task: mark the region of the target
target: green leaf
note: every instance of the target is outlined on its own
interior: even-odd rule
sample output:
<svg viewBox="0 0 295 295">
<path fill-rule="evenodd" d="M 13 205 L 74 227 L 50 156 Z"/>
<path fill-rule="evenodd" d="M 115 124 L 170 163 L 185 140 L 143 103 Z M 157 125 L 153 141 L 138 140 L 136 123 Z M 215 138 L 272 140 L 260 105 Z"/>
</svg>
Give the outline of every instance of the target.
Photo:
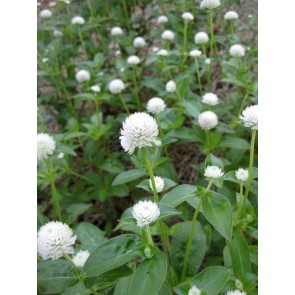
<svg viewBox="0 0 295 295">
<path fill-rule="evenodd" d="M 173 236 L 171 243 L 171 255 L 172 263 L 173 267 L 178 275 L 180 276 L 183 268 L 184 260 L 186 252 L 189 235 L 191 229 L 192 221 L 185 221 L 185 222 L 177 224 Z M 207 248 L 207 241 L 205 233 L 202 225 L 197 221 L 195 226 L 194 231 L 191 250 L 187 272 L 187 276 L 192 276 L 197 273 L 200 267 L 205 255 Z"/>
<path fill-rule="evenodd" d="M 91 204 L 81 203 L 76 203 L 68 206 L 65 211 L 65 218 L 64 222 L 68 224 L 70 224 L 74 223 L 79 216 L 85 212 L 92 206 Z"/>
<path fill-rule="evenodd" d="M 130 293 L 130 295 L 155 295 L 159 290 L 164 282 L 167 270 L 167 263 L 165 255 L 161 252 L 157 252 L 153 257 L 149 259 L 145 259 L 139 266 L 136 271 L 133 278 Z"/>
<path fill-rule="evenodd" d="M 202 206 L 202 212 L 206 218 L 213 226 L 225 239 L 230 240 L 232 235 L 232 220 L 233 218 L 232 207 L 230 203 L 227 198 L 215 192 L 210 191 L 205 194 L 204 192 L 201 196 Z"/>
<path fill-rule="evenodd" d="M 76 284 L 78 280 L 75 276 L 72 266 L 65 260 L 57 259 L 59 260 L 53 260 L 43 261 L 40 263 L 38 263 L 37 270 L 37 276 L 38 290 L 40 294 L 54 294 L 59 293 Z"/>
<path fill-rule="evenodd" d="M 237 149 L 246 150 L 250 149 L 250 145 L 249 142 L 241 138 L 237 138 L 231 137 L 223 140 L 219 143 L 219 147 L 224 148 L 228 148 Z"/>
<path fill-rule="evenodd" d="M 151 187 L 150 189 L 149 179 L 146 179 L 142 181 L 135 187 L 137 187 L 149 192 L 152 192 Z M 164 186 L 165 184 L 163 191 L 167 190 L 172 187 L 176 185 L 176 183 L 172 180 L 168 178 L 163 178 L 164 182 Z"/>
<path fill-rule="evenodd" d="M 209 166 L 217 166 L 222 169 L 224 169 L 224 166 L 222 160 L 217 157 L 212 154 L 211 154 L 209 155 L 208 155 L 205 161 L 205 165 L 206 167 Z"/>
<path fill-rule="evenodd" d="M 132 283 L 133 277 L 133 275 L 126 277 L 120 279 L 116 287 L 113 295 L 129 295 L 131 291 L 130 291 Z"/>
<path fill-rule="evenodd" d="M 142 169 L 131 169 L 133 170 L 125 171 L 117 175 L 113 181 L 112 184 L 114 186 L 130 182 L 134 180 L 138 179 L 143 176 L 146 175 L 146 171 Z"/>
<path fill-rule="evenodd" d="M 91 294 L 90 290 L 88 290 L 85 286 L 83 282 L 79 282 L 79 283 L 69 288 L 64 292 L 63 291 L 62 295 L 86 295 Z"/>
<path fill-rule="evenodd" d="M 196 276 L 188 283 L 181 284 L 177 286 L 174 290 L 179 295 L 187 295 L 190 288 L 195 285 L 200 289 L 205 291 L 209 295 L 217 295 L 222 289 L 231 276 L 231 270 L 225 267 L 221 266 L 213 266 L 207 268 L 200 273 Z"/>
<path fill-rule="evenodd" d="M 202 105 L 196 101 L 194 100 L 192 101 L 186 101 L 184 102 L 184 106 L 189 115 L 193 117 L 193 118 L 197 118 L 202 110 Z"/>
<path fill-rule="evenodd" d="M 246 240 L 243 234 L 240 230 L 235 228 L 233 232 L 233 237 L 231 241 L 227 241 L 227 244 L 229 251 L 234 272 L 237 277 L 245 273 L 249 273 L 251 269 L 251 265 L 249 248 Z"/>
<path fill-rule="evenodd" d="M 98 276 L 108 271 L 118 267 L 127 263 L 137 258 L 137 256 L 134 252 L 136 248 L 140 245 L 140 238 L 134 235 L 129 234 L 125 235 L 118 236 L 107 241 L 99 245 L 90 255 L 85 264 L 83 268 L 83 274 L 88 277 Z"/>
<path fill-rule="evenodd" d="M 84 248 L 91 252 L 101 244 L 107 240 L 108 239 L 104 238 L 104 234 L 99 228 L 92 224 L 85 222 L 83 222 L 78 225 L 77 230 L 77 235 L 78 239 Z"/>
</svg>

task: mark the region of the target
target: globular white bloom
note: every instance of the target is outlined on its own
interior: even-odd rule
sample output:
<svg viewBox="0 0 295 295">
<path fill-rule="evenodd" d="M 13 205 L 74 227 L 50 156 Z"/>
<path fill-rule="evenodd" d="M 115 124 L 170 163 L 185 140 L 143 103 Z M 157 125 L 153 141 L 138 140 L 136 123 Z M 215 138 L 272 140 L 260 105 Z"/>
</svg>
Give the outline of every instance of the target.
<svg viewBox="0 0 295 295">
<path fill-rule="evenodd" d="M 85 22 L 84 18 L 80 16 L 76 16 L 72 18 L 71 22 L 72 24 L 83 25 Z"/>
<path fill-rule="evenodd" d="M 196 44 L 203 44 L 208 42 L 209 41 L 209 37 L 207 33 L 205 32 L 199 32 L 194 36 L 194 40 Z"/>
<path fill-rule="evenodd" d="M 162 141 L 160 140 L 155 140 L 154 142 L 155 146 L 159 147 L 160 146 L 162 145 Z"/>
<path fill-rule="evenodd" d="M 127 63 L 132 65 L 136 65 L 140 63 L 140 60 L 138 56 L 133 55 L 133 56 L 128 57 L 127 62 Z"/>
<path fill-rule="evenodd" d="M 47 5 L 50 7 L 52 7 L 56 6 L 56 3 L 55 2 L 51 2 Z"/>
<path fill-rule="evenodd" d="M 63 36 L 63 32 L 62 32 L 58 30 L 54 30 L 53 32 L 53 36 L 56 38 L 59 38 Z"/>
<path fill-rule="evenodd" d="M 189 295 L 201 295 L 201 290 L 200 290 L 194 285 L 189 289 L 188 294 Z"/>
<path fill-rule="evenodd" d="M 89 81 L 91 77 L 90 78 L 90 73 L 86 70 L 80 70 L 76 73 L 75 77 L 78 83 L 83 83 Z"/>
<path fill-rule="evenodd" d="M 159 48 L 158 47 L 154 47 L 153 46 L 152 51 L 155 52 L 159 51 Z"/>
<path fill-rule="evenodd" d="M 120 72 L 124 72 L 125 71 L 125 67 L 121 67 L 123 68 L 120 68 Z"/>
<path fill-rule="evenodd" d="M 212 178 L 215 179 L 220 177 L 223 176 L 224 173 L 222 172 L 221 168 L 220 168 L 217 166 L 207 166 L 205 170 L 204 176 L 208 178 Z"/>
<path fill-rule="evenodd" d="M 116 80 L 112 80 L 109 85 L 109 89 L 111 93 L 116 94 L 120 93 L 125 89 L 125 85 L 122 80 L 118 79 L 114 79 Z"/>
<path fill-rule="evenodd" d="M 199 114 L 198 118 L 198 122 L 201 128 L 205 130 L 209 130 L 213 128 L 218 124 L 218 120 L 217 116 L 214 112 L 210 111 L 206 111 Z"/>
<path fill-rule="evenodd" d="M 73 246 L 76 240 L 76 236 L 74 236 L 72 231 L 68 225 L 58 221 L 52 221 L 47 223 L 40 228 L 38 232 L 37 239 L 37 252 L 44 260 L 51 259 L 55 260 L 61 257 L 65 254 L 73 254 L 74 252 Z"/>
<path fill-rule="evenodd" d="M 76 267 L 80 268 L 84 268 L 83 267 L 86 261 L 90 255 L 89 251 L 85 250 L 86 251 L 80 250 L 73 258 L 72 260 Z"/>
<path fill-rule="evenodd" d="M 123 30 L 119 27 L 114 27 L 113 29 L 112 27 L 111 34 L 113 36 L 118 36 L 123 34 Z"/>
<path fill-rule="evenodd" d="M 229 21 L 238 19 L 239 17 L 238 13 L 234 11 L 229 11 L 225 13 L 224 18 L 224 19 Z"/>
<path fill-rule="evenodd" d="M 220 4 L 220 0 L 203 0 L 200 5 L 200 8 L 205 9 L 213 9 L 219 6 L 220 6 L 221 2 Z"/>
<path fill-rule="evenodd" d="M 137 112 L 132 114 L 123 122 L 123 126 L 120 132 L 121 134 L 120 138 L 122 147 L 128 154 L 132 154 L 136 148 L 141 148 L 145 147 L 152 146 L 156 140 L 159 133 L 158 125 L 155 119 L 150 115 L 146 113 L 141 112 Z"/>
<path fill-rule="evenodd" d="M 247 295 L 246 292 L 243 292 L 239 290 L 234 290 L 236 291 L 229 291 L 224 295 Z"/>
<path fill-rule="evenodd" d="M 59 0 L 67 4 L 70 4 L 71 3 L 70 0 Z"/>
<path fill-rule="evenodd" d="M 146 44 L 145 40 L 143 39 L 145 38 L 140 37 L 136 37 L 133 42 L 133 46 L 136 48 L 141 48 L 145 46 Z"/>
<path fill-rule="evenodd" d="M 242 181 L 246 181 L 248 178 L 249 174 L 248 170 L 241 168 L 240 168 L 236 171 L 235 175 L 237 179 L 237 180 Z"/>
<path fill-rule="evenodd" d="M 116 57 L 117 56 L 121 55 L 121 51 L 119 50 L 118 49 L 115 53 Z"/>
<path fill-rule="evenodd" d="M 133 217 L 136 219 L 138 227 L 143 227 L 155 221 L 160 215 L 160 210 L 158 206 L 155 202 L 144 200 L 145 201 L 140 201 L 132 207 L 132 213 Z"/>
<path fill-rule="evenodd" d="M 205 61 L 205 62 L 208 66 L 209 64 L 210 66 L 211 60 L 210 58 L 206 58 Z"/>
<path fill-rule="evenodd" d="M 190 56 L 194 58 L 197 57 L 201 56 L 202 54 L 203 53 L 199 50 L 195 49 L 195 50 L 190 51 Z"/>
<path fill-rule="evenodd" d="M 219 100 L 218 96 L 216 94 L 212 93 L 207 93 L 203 96 L 202 101 L 203 103 L 209 105 L 214 105 L 218 104 Z"/>
<path fill-rule="evenodd" d="M 50 10 L 46 9 L 42 10 L 40 13 L 40 17 L 46 19 L 48 19 L 52 17 L 52 12 Z"/>
<path fill-rule="evenodd" d="M 165 109 L 166 106 L 163 100 L 164 99 L 162 99 L 158 97 L 154 97 L 149 100 L 147 104 L 147 111 L 151 113 L 157 114 L 161 112 Z"/>
<path fill-rule="evenodd" d="M 163 191 L 163 190 L 165 186 L 164 179 L 162 177 L 156 176 L 154 178 L 155 182 L 156 190 L 158 193 Z M 150 178 L 149 183 L 151 190 L 153 190 L 152 183 L 151 179 Z"/>
<path fill-rule="evenodd" d="M 63 159 L 64 157 L 64 153 L 62 152 L 58 154 L 57 158 L 59 159 Z"/>
<path fill-rule="evenodd" d="M 97 93 L 101 91 L 101 89 L 99 85 L 94 85 L 89 88 L 92 90 L 92 91 Z"/>
<path fill-rule="evenodd" d="M 237 289 L 242 290 L 243 288 L 243 283 L 238 279 L 235 280 L 235 285 Z M 252 220 L 252 217 L 251 218 Z"/>
<path fill-rule="evenodd" d="M 175 82 L 171 80 L 172 81 L 167 82 L 166 85 L 166 91 L 172 93 L 176 91 L 176 86 Z"/>
<path fill-rule="evenodd" d="M 190 21 L 194 20 L 194 18 L 193 14 L 190 13 L 190 12 L 186 12 L 182 14 L 182 18 L 186 21 Z"/>
<path fill-rule="evenodd" d="M 254 105 L 247 107 L 242 113 L 242 115 L 240 115 L 240 119 L 241 119 L 243 124 L 245 127 L 249 127 L 252 129 L 258 130 L 258 105 Z"/>
<path fill-rule="evenodd" d="M 161 37 L 162 39 L 171 41 L 174 40 L 175 35 L 173 31 L 169 30 L 165 30 L 162 34 Z"/>
<path fill-rule="evenodd" d="M 245 56 L 245 49 L 242 45 L 238 44 L 236 44 L 231 46 L 229 52 L 232 57 L 241 57 Z"/>
<path fill-rule="evenodd" d="M 169 54 L 167 50 L 163 49 L 159 50 L 157 53 L 157 55 L 162 56 L 168 56 L 168 54 Z"/>
<path fill-rule="evenodd" d="M 37 136 L 37 159 L 40 160 L 46 159 L 50 156 L 52 155 L 56 148 L 56 143 L 53 138 L 49 135 L 45 133 L 39 133 Z"/>
<path fill-rule="evenodd" d="M 168 23 L 166 22 L 168 22 L 168 18 L 166 16 L 162 15 L 160 16 L 159 16 L 157 20 L 158 24 Z"/>
</svg>

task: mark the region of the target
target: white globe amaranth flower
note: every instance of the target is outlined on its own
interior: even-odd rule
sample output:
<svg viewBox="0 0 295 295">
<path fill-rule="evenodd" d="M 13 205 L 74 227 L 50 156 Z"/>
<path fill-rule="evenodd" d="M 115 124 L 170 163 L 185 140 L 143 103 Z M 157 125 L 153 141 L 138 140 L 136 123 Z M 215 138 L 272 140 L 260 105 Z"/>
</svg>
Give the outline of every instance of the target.
<svg viewBox="0 0 295 295">
<path fill-rule="evenodd" d="M 176 91 L 176 85 L 174 81 L 170 80 L 170 81 L 166 83 L 166 91 L 170 93 L 172 93 Z"/>
<path fill-rule="evenodd" d="M 37 159 L 40 160 L 47 159 L 48 157 L 52 155 L 56 148 L 56 143 L 52 137 L 48 134 L 44 133 L 39 133 L 37 136 Z"/>
<path fill-rule="evenodd" d="M 141 37 L 136 37 L 133 42 L 133 46 L 136 48 L 143 48 L 146 44 L 145 39 Z"/>
<path fill-rule="evenodd" d="M 239 17 L 238 13 L 234 11 L 229 11 L 225 13 L 224 18 L 224 19 L 229 21 L 233 20 L 237 20 Z"/>
<path fill-rule="evenodd" d="M 249 127 L 254 130 L 258 130 L 258 105 L 254 105 L 247 107 L 242 113 L 242 115 L 240 115 L 240 118 L 242 122 L 245 127 Z"/>
<path fill-rule="evenodd" d="M 117 56 L 121 55 L 121 51 L 119 50 L 118 49 L 115 53 L 116 57 Z"/>
<path fill-rule="evenodd" d="M 166 16 L 162 15 L 158 17 L 157 22 L 159 24 L 167 23 L 168 22 L 168 18 Z"/>
<path fill-rule="evenodd" d="M 154 178 L 155 182 L 156 190 L 158 193 L 162 192 L 165 186 L 165 183 L 163 178 L 158 176 L 155 176 Z M 149 184 L 152 191 L 153 191 L 152 182 L 150 178 L 149 180 Z"/>
<path fill-rule="evenodd" d="M 203 0 L 200 5 L 200 8 L 205 9 L 213 9 L 218 7 L 219 5 L 220 7 L 221 2 L 220 4 L 220 0 Z"/>
<path fill-rule="evenodd" d="M 216 94 L 212 93 L 206 93 L 202 98 L 202 102 L 205 104 L 213 106 L 214 105 L 218 104 L 219 100 L 218 96 Z"/>
<path fill-rule="evenodd" d="M 155 141 L 156 141 L 158 136 L 159 132 L 158 126 L 156 120 L 150 115 L 146 113 L 141 112 L 137 112 L 133 114 L 126 118 L 126 119 L 123 123 L 122 130 L 121 128 L 120 135 L 121 145 L 127 154 L 132 154 L 136 148 L 140 148 L 153 146 Z"/>
<path fill-rule="evenodd" d="M 64 157 L 64 153 L 62 152 L 60 152 L 57 156 L 58 159 L 63 159 Z"/>
<path fill-rule="evenodd" d="M 85 21 L 83 17 L 79 16 L 76 16 L 72 18 L 71 23 L 75 25 L 81 25 L 85 24 Z"/>
<path fill-rule="evenodd" d="M 228 291 L 225 295 L 247 295 L 246 292 L 242 292 L 242 291 L 235 289 L 237 290 L 232 291 Z"/>
<path fill-rule="evenodd" d="M 184 12 L 182 15 L 182 18 L 186 21 L 188 22 L 194 20 L 194 17 L 192 13 L 188 12 Z"/>
<path fill-rule="evenodd" d="M 78 83 L 83 83 L 89 81 L 91 77 L 89 72 L 86 70 L 80 70 L 76 73 L 75 77 Z"/>
<path fill-rule="evenodd" d="M 164 111 L 165 107 L 166 107 L 165 103 L 163 99 L 158 97 L 154 97 L 149 100 L 147 104 L 147 111 L 154 114 L 158 114 L 163 111 Z"/>
<path fill-rule="evenodd" d="M 161 35 L 161 37 L 162 39 L 171 41 L 174 40 L 175 36 L 175 33 L 173 31 L 169 30 L 165 30 Z"/>
<path fill-rule="evenodd" d="M 122 80 L 118 79 L 115 79 L 111 81 L 109 85 L 109 91 L 114 94 L 116 94 L 120 93 L 125 89 L 125 85 Z"/>
<path fill-rule="evenodd" d="M 210 65 L 211 63 L 211 59 L 210 58 L 206 58 L 205 60 L 205 64 Z"/>
<path fill-rule="evenodd" d="M 247 180 L 249 176 L 249 174 L 248 170 L 241 168 L 239 168 L 235 173 L 235 175 L 237 179 L 238 180 L 243 182 Z"/>
<path fill-rule="evenodd" d="M 69 5 L 71 3 L 70 0 L 60 0 L 60 2 L 64 2 L 64 3 Z"/>
<path fill-rule="evenodd" d="M 189 295 L 201 295 L 201 290 L 199 289 L 194 285 L 189 289 L 188 294 Z"/>
<path fill-rule="evenodd" d="M 204 44 L 208 42 L 209 41 L 209 37 L 207 33 L 205 32 L 199 32 L 194 36 L 194 40 L 196 44 Z"/>
<path fill-rule="evenodd" d="M 73 258 L 72 260 L 76 267 L 81 268 L 83 268 L 84 265 L 90 255 L 89 251 L 85 250 L 86 251 L 80 250 Z"/>
<path fill-rule="evenodd" d="M 144 200 L 145 201 L 140 201 L 132 207 L 132 216 L 136 219 L 138 227 L 143 227 L 157 220 L 160 215 L 160 210 L 158 206 L 155 202 Z"/>
<path fill-rule="evenodd" d="M 152 52 L 158 52 L 159 50 L 159 48 L 157 47 L 153 47 L 152 50 Z"/>
<path fill-rule="evenodd" d="M 90 89 L 94 92 L 99 93 L 101 90 L 100 86 L 96 84 L 96 85 L 91 86 Z"/>
<path fill-rule="evenodd" d="M 162 145 L 162 141 L 160 140 L 156 140 L 155 139 L 154 144 L 156 147 L 160 147 Z"/>
<path fill-rule="evenodd" d="M 37 251 L 40 256 L 45 260 L 50 259 L 55 260 L 61 257 L 65 254 L 73 254 L 74 252 L 73 245 L 75 244 L 76 238 L 72 231 L 68 225 L 58 221 L 51 221 L 41 227 L 38 232 L 37 239 Z"/>
<path fill-rule="evenodd" d="M 163 49 L 159 50 L 157 53 L 157 55 L 162 56 L 168 56 L 169 54 L 167 50 Z"/>
<path fill-rule="evenodd" d="M 205 170 L 204 176 L 208 178 L 215 179 L 220 177 L 223 176 L 224 172 L 222 172 L 221 168 L 220 168 L 217 166 L 207 166 Z"/>
<path fill-rule="evenodd" d="M 138 56 L 134 55 L 129 57 L 128 56 L 127 62 L 128 64 L 133 65 L 138 65 L 140 62 L 140 58 Z"/>
<path fill-rule="evenodd" d="M 198 117 L 198 122 L 201 128 L 205 130 L 209 130 L 212 129 L 217 126 L 218 122 L 218 118 L 216 114 L 214 112 L 210 111 L 207 111 L 200 113 Z"/>
<path fill-rule="evenodd" d="M 123 34 L 123 30 L 119 27 L 113 27 L 111 30 L 111 35 L 114 36 L 119 36 Z"/>
<path fill-rule="evenodd" d="M 202 52 L 199 50 L 195 49 L 195 50 L 190 51 L 190 56 L 194 58 L 198 57 L 202 55 Z"/>
<path fill-rule="evenodd" d="M 241 57 L 245 56 L 245 49 L 242 45 L 238 44 L 236 44 L 231 46 L 229 52 L 232 57 Z"/>
<path fill-rule="evenodd" d="M 53 36 L 56 38 L 61 38 L 63 36 L 63 32 L 62 32 L 58 30 L 54 30 L 53 32 Z"/>
<path fill-rule="evenodd" d="M 52 12 L 50 10 L 46 9 L 42 10 L 40 13 L 40 17 L 46 19 L 48 19 L 52 17 Z"/>
</svg>

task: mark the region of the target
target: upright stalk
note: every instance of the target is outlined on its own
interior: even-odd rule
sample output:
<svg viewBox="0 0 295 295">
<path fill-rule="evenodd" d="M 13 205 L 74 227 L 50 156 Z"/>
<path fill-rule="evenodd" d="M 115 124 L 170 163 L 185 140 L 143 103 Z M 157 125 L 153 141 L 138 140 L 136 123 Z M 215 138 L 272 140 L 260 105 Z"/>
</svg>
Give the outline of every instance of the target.
<svg viewBox="0 0 295 295">
<path fill-rule="evenodd" d="M 119 93 L 119 97 L 122 103 L 124 108 L 128 115 L 130 114 L 129 110 L 123 98 L 122 97 L 121 93 Z"/>
<path fill-rule="evenodd" d="M 214 40 L 214 36 L 213 23 L 213 12 L 211 9 L 209 12 L 209 18 L 210 34 L 210 62 L 211 60 L 210 65 L 210 76 L 209 85 L 209 89 L 211 89 L 211 82 L 212 66 L 213 49 Z"/>
<path fill-rule="evenodd" d="M 188 21 L 185 20 L 184 23 L 184 30 L 183 35 L 184 33 L 183 48 L 183 56 L 184 54 L 183 65 L 186 59 L 187 47 L 187 35 Z"/>
<path fill-rule="evenodd" d="M 140 106 L 139 93 L 139 89 L 137 81 L 137 76 L 135 68 L 133 71 L 133 79 L 135 88 L 135 92 L 136 96 L 135 94 L 136 99 L 136 103 L 138 111 L 140 111 Z"/>
<path fill-rule="evenodd" d="M 84 54 L 86 59 L 88 60 L 88 56 L 86 50 L 85 44 L 82 36 L 81 30 L 79 24 L 77 27 L 80 40 L 82 48 L 83 48 Z"/>
<path fill-rule="evenodd" d="M 199 59 L 195 58 L 196 70 L 197 77 L 199 85 L 200 91 L 201 96 L 203 96 L 202 87 L 200 74 L 198 60 Z"/>
<path fill-rule="evenodd" d="M 181 109 L 181 113 L 182 113 L 183 105 L 183 99 L 180 94 L 178 90 L 179 89 L 176 89 L 177 97 L 178 97 Z"/>
<path fill-rule="evenodd" d="M 243 206 L 243 182 L 240 182 L 240 197 L 238 207 L 239 207 L 238 210 L 238 217 L 240 217 L 242 212 Z"/>
<path fill-rule="evenodd" d="M 149 244 L 153 246 L 153 242 L 150 229 L 149 225 L 148 223 L 145 227 L 145 230 L 147 234 Z"/>
<path fill-rule="evenodd" d="M 80 272 L 76 266 L 73 262 L 69 255 L 67 254 L 62 255 L 64 256 L 64 257 L 70 264 L 74 270 L 76 274 L 76 275 L 78 278 L 80 282 L 82 279 L 80 275 Z"/>
</svg>

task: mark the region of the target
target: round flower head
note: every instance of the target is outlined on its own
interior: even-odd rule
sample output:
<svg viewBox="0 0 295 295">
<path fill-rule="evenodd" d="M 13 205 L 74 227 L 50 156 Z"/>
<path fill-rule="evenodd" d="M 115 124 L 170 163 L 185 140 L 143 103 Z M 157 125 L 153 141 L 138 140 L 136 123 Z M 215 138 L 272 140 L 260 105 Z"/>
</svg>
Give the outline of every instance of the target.
<svg viewBox="0 0 295 295">
<path fill-rule="evenodd" d="M 198 118 L 198 122 L 201 128 L 205 130 L 209 130 L 213 128 L 218 124 L 218 120 L 217 116 L 214 112 L 210 111 L 206 111 L 199 114 Z"/>
<path fill-rule="evenodd" d="M 140 148 L 149 146 L 153 145 L 159 133 L 158 126 L 155 119 L 147 113 L 139 112 L 136 113 L 132 114 L 123 122 L 123 126 L 120 133 L 121 133 L 120 139 L 121 141 L 121 145 L 128 154 L 132 154 L 136 148 Z"/>
<path fill-rule="evenodd" d="M 166 106 L 162 98 L 154 97 L 149 100 L 147 104 L 147 111 L 154 114 L 157 114 L 163 111 L 165 111 L 164 110 Z"/>
<path fill-rule="evenodd" d="M 71 3 L 70 0 L 60 0 L 60 2 L 64 2 L 66 4 L 70 4 Z"/>
<path fill-rule="evenodd" d="M 136 65 L 140 63 L 140 60 L 138 56 L 133 55 L 133 56 L 128 57 L 127 62 L 128 64 L 132 65 Z"/>
<path fill-rule="evenodd" d="M 152 50 L 152 52 L 158 52 L 159 50 L 159 48 L 157 47 L 153 47 Z"/>
<path fill-rule="evenodd" d="M 247 170 L 240 168 L 236 171 L 235 175 L 237 179 L 238 180 L 243 182 L 247 180 L 249 175 L 249 174 L 248 170 Z"/>
<path fill-rule="evenodd" d="M 172 93 L 176 91 L 176 86 L 175 82 L 171 80 L 172 81 L 167 82 L 166 85 L 166 91 Z"/>
<path fill-rule="evenodd" d="M 203 32 L 199 32 L 194 36 L 194 40 L 196 44 L 203 44 L 208 42 L 209 41 L 209 37 L 207 33 Z"/>
<path fill-rule="evenodd" d="M 58 30 L 54 30 L 53 32 L 53 36 L 56 38 L 59 38 L 63 36 L 63 32 L 62 32 Z"/>
<path fill-rule="evenodd" d="M 205 9 L 213 9 L 219 6 L 220 6 L 221 2 L 220 4 L 220 0 L 203 0 L 200 5 L 200 8 Z"/>
<path fill-rule="evenodd" d="M 89 88 L 92 90 L 92 91 L 97 93 L 101 91 L 100 86 L 98 85 L 94 85 Z"/>
<path fill-rule="evenodd" d="M 221 169 L 217 166 L 207 166 L 205 170 L 204 176 L 208 178 L 210 178 L 215 179 L 220 177 L 224 174 Z"/>
<path fill-rule="evenodd" d="M 121 51 L 119 50 L 118 49 L 115 53 L 116 56 L 120 56 L 121 55 Z"/>
<path fill-rule="evenodd" d="M 224 18 L 224 19 L 229 21 L 233 20 L 237 20 L 239 17 L 238 13 L 234 11 L 229 11 L 225 13 Z"/>
<path fill-rule="evenodd" d="M 57 156 L 58 159 L 63 159 L 64 157 L 64 153 L 62 152 L 60 152 Z"/>
<path fill-rule="evenodd" d="M 143 48 L 146 44 L 145 40 L 143 39 L 145 38 L 140 37 L 136 37 L 133 42 L 133 46 L 136 48 Z"/>
<path fill-rule="evenodd" d="M 50 156 L 52 155 L 56 148 L 56 143 L 53 138 L 49 135 L 45 133 L 39 133 L 37 136 L 37 159 L 40 160 L 46 159 Z"/>
<path fill-rule="evenodd" d="M 89 81 L 91 77 L 90 78 L 90 73 L 86 70 L 80 70 L 76 73 L 75 77 L 78 83 L 83 83 Z"/>
<path fill-rule="evenodd" d="M 162 15 L 160 16 L 159 16 L 157 20 L 158 24 L 168 23 L 166 22 L 168 22 L 168 18 L 166 16 Z"/>
<path fill-rule="evenodd" d="M 72 260 L 76 267 L 80 268 L 84 268 L 83 267 L 90 254 L 89 251 L 85 250 L 86 251 L 80 250 L 73 258 Z"/>
<path fill-rule="evenodd" d="M 84 18 L 80 16 L 76 16 L 72 18 L 71 23 L 74 24 L 79 25 L 83 25 L 85 22 Z"/>
<path fill-rule="evenodd" d="M 243 124 L 245 127 L 249 127 L 252 129 L 258 130 L 258 105 L 254 105 L 247 107 L 242 113 L 242 115 L 240 115 L 240 119 L 241 119 Z"/>
<path fill-rule="evenodd" d="M 46 9 L 42 10 L 40 13 L 40 17 L 46 19 L 48 19 L 52 17 L 52 12 L 50 10 Z"/>
<path fill-rule="evenodd" d="M 190 56 L 194 58 L 198 57 L 202 55 L 202 52 L 201 51 L 196 49 L 197 50 L 194 50 L 190 51 Z"/>
<path fill-rule="evenodd" d="M 119 27 L 114 27 L 113 29 L 112 27 L 111 34 L 113 36 L 118 36 L 123 34 L 123 30 Z"/>
<path fill-rule="evenodd" d="M 121 81 L 123 80 L 117 79 L 113 80 L 112 80 L 109 85 L 109 89 L 111 93 L 116 94 L 121 93 L 125 88 L 125 84 Z"/>
<path fill-rule="evenodd" d="M 174 32 L 173 32 L 170 30 L 166 30 L 162 33 L 161 37 L 162 39 L 171 41 L 174 40 L 175 35 Z"/>
<path fill-rule="evenodd" d="M 219 100 L 219 99 L 216 94 L 212 93 L 206 93 L 203 97 L 202 102 L 205 104 L 210 105 L 214 105 L 218 104 Z"/>
<path fill-rule="evenodd" d="M 190 12 L 186 12 L 182 14 L 182 18 L 186 21 L 188 22 L 194 20 L 194 18 L 193 14 L 190 13 Z"/>
<path fill-rule="evenodd" d="M 163 49 L 159 50 L 157 53 L 157 55 L 162 56 L 168 56 L 169 54 L 167 50 Z"/>
<path fill-rule="evenodd" d="M 58 221 L 52 221 L 44 225 L 39 229 L 37 239 L 37 248 L 38 253 L 44 260 L 51 259 L 55 260 L 61 257 L 65 254 L 70 254 L 74 253 L 73 246 L 76 240 L 76 236 L 74 236 L 72 231 L 68 225 Z"/>
<path fill-rule="evenodd" d="M 210 58 L 206 58 L 205 61 L 205 62 L 208 66 L 209 64 L 210 66 L 211 60 Z"/>
<path fill-rule="evenodd" d="M 189 289 L 188 294 L 189 295 L 201 295 L 201 290 L 200 290 L 194 285 Z"/>
<path fill-rule="evenodd" d="M 246 292 L 243 292 L 239 290 L 234 290 L 236 291 L 229 291 L 224 295 L 247 295 Z"/>
<path fill-rule="evenodd" d="M 229 52 L 232 57 L 241 57 L 245 56 L 245 49 L 242 45 L 238 44 L 236 44 L 231 46 Z"/>
<path fill-rule="evenodd" d="M 143 227 L 155 221 L 160 215 L 160 211 L 158 206 L 155 202 L 144 200 L 146 201 L 140 201 L 132 207 L 132 213 L 133 217 L 136 219 L 138 227 Z"/>
<path fill-rule="evenodd" d="M 155 182 L 156 190 L 158 193 L 162 192 L 165 186 L 164 179 L 158 176 L 155 176 L 154 178 Z M 151 190 L 153 190 L 152 183 L 151 179 L 150 178 L 149 183 Z"/>
</svg>

